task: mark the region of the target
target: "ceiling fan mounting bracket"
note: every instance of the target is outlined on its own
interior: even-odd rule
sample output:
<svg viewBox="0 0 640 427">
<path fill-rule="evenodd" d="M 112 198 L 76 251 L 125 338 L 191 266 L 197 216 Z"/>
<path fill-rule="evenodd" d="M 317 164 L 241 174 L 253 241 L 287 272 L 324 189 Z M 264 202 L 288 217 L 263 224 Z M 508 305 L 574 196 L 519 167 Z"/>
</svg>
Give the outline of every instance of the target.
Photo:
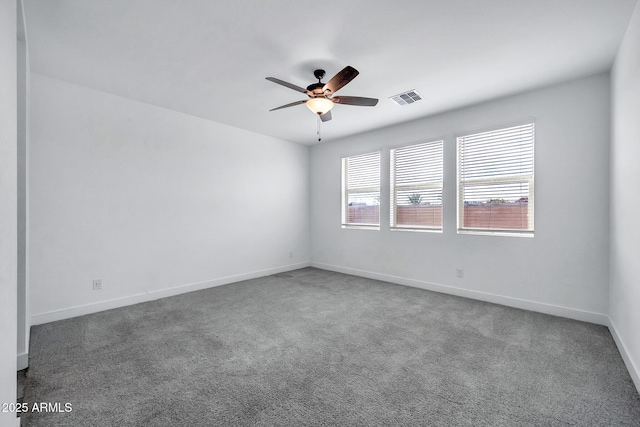
<svg viewBox="0 0 640 427">
<path fill-rule="evenodd" d="M 319 82 L 324 78 L 325 74 L 325 70 L 320 69 L 316 69 L 315 71 L 314 69 L 314 75 L 319 81 Z"/>
</svg>

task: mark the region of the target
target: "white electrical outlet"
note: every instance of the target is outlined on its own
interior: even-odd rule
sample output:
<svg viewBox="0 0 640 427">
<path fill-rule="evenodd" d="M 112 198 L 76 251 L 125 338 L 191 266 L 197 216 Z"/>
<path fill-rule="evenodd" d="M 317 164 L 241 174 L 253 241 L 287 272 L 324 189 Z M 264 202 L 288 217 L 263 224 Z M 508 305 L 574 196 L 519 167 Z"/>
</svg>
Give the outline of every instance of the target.
<svg viewBox="0 0 640 427">
<path fill-rule="evenodd" d="M 94 279 L 92 283 L 93 283 L 93 290 L 102 290 L 102 288 L 103 284 L 102 279 Z"/>
<path fill-rule="evenodd" d="M 456 268 L 456 276 L 459 278 L 463 278 L 464 276 L 464 270 L 461 268 Z"/>
</svg>

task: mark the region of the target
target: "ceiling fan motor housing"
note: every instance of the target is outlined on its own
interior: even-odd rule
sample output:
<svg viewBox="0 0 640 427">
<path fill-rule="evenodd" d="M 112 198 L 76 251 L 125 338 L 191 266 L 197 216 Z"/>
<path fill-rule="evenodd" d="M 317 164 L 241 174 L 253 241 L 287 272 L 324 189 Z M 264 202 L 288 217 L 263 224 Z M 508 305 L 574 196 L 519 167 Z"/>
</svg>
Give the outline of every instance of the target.
<svg viewBox="0 0 640 427">
<path fill-rule="evenodd" d="M 321 82 L 325 75 L 325 70 L 320 69 L 316 69 L 314 72 L 314 76 L 318 79 L 318 83 L 313 83 L 307 87 L 307 95 L 312 98 L 321 97 L 325 97 L 326 94 L 324 90 L 325 84 Z"/>
<path fill-rule="evenodd" d="M 312 97 L 324 96 L 325 94 L 324 90 L 323 89 L 325 85 L 324 83 L 318 82 L 320 83 L 315 83 L 308 86 L 307 88 L 307 92 L 308 96 Z"/>
</svg>

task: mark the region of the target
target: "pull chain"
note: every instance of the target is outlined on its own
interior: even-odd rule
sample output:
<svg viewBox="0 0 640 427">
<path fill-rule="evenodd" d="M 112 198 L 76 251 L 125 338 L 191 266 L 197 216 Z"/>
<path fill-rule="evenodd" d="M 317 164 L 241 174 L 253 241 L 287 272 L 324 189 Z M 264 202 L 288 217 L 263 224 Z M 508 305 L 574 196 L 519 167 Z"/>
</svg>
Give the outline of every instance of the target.
<svg viewBox="0 0 640 427">
<path fill-rule="evenodd" d="M 318 141 L 321 141 L 321 132 L 320 134 L 321 121 L 320 117 L 318 114 L 317 123 L 317 131 Z"/>
</svg>

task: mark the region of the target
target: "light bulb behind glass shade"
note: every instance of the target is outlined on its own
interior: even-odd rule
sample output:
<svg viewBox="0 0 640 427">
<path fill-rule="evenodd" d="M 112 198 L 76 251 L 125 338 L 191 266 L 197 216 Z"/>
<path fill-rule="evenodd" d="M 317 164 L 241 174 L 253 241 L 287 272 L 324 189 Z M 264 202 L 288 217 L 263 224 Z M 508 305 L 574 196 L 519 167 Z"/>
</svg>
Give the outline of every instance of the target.
<svg viewBox="0 0 640 427">
<path fill-rule="evenodd" d="M 321 115 L 325 114 L 333 108 L 334 104 L 332 101 L 326 98 L 322 98 L 314 98 L 310 99 L 306 102 L 306 106 L 313 112 L 316 114 Z"/>
</svg>

